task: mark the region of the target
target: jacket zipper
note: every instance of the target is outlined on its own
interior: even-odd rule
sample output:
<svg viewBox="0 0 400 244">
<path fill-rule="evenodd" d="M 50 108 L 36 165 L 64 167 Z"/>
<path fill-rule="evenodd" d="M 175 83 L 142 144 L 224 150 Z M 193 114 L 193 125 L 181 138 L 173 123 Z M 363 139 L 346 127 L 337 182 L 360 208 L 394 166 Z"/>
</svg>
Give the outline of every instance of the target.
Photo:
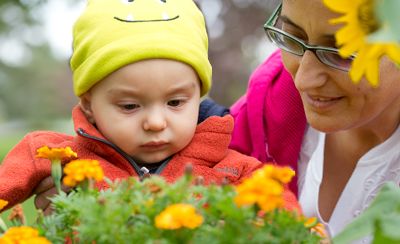
<svg viewBox="0 0 400 244">
<path fill-rule="evenodd" d="M 119 148 L 110 142 L 101 138 L 96 137 L 89 134 L 85 132 L 82 128 L 78 128 L 77 133 L 82 136 L 93 140 L 98 141 L 112 148 L 116 151 L 128 161 L 131 165 L 138 175 L 139 177 L 143 177 L 145 173 L 146 172 L 142 171 L 133 159 L 123 151 Z"/>
</svg>

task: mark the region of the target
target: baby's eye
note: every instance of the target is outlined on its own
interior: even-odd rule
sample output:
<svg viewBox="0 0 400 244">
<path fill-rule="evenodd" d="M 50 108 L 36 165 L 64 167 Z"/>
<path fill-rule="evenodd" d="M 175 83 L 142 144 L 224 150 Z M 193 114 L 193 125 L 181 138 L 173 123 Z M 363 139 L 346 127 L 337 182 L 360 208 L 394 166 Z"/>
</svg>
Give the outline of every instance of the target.
<svg viewBox="0 0 400 244">
<path fill-rule="evenodd" d="M 181 100 L 176 99 L 174 100 L 168 101 L 168 106 L 175 107 L 177 107 L 183 104 L 183 101 Z"/>
<path fill-rule="evenodd" d="M 166 3 L 167 0 L 156 0 L 159 1 L 162 3 Z"/>
<path fill-rule="evenodd" d="M 119 105 L 122 109 L 127 111 L 134 110 L 140 107 L 139 106 L 138 104 L 121 104 L 123 105 Z"/>
<path fill-rule="evenodd" d="M 121 2 L 125 4 L 129 4 L 134 2 L 134 0 L 121 0 Z"/>
</svg>

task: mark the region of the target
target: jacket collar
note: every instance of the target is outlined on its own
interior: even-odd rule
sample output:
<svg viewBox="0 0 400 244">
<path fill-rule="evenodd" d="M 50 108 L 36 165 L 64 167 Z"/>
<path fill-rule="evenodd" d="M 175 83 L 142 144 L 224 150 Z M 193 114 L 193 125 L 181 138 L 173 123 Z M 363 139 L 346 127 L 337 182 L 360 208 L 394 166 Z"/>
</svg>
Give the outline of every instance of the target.
<svg viewBox="0 0 400 244">
<path fill-rule="evenodd" d="M 211 116 L 197 126 L 194 136 L 191 141 L 178 155 L 191 158 L 197 161 L 203 161 L 207 166 L 211 167 L 221 160 L 226 156 L 231 137 L 231 133 L 233 129 L 233 118 L 229 115 L 223 116 L 225 117 Z M 121 155 L 121 152 L 112 147 L 110 142 L 100 133 L 94 125 L 90 123 L 78 105 L 74 107 L 72 114 L 75 130 L 79 135 L 78 131 L 82 131 L 86 134 L 101 140 L 93 140 L 87 137 L 79 136 L 76 138 L 80 143 L 85 145 L 97 154 L 104 155 L 112 154 L 113 155 L 117 154 Z"/>
</svg>

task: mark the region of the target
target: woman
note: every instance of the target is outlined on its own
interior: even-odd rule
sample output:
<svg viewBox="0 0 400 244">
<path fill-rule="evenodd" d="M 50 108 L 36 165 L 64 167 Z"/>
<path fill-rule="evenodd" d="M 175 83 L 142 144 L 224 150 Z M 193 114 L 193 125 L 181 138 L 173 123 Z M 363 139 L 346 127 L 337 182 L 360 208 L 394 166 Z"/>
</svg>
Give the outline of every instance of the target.
<svg viewBox="0 0 400 244">
<path fill-rule="evenodd" d="M 231 111 L 236 121 L 232 144 L 233 148 L 264 160 L 273 160 L 280 164 L 288 164 L 298 169 L 299 199 L 305 214 L 309 216 L 317 216 L 326 226 L 331 236 L 336 235 L 368 206 L 383 184 L 388 181 L 400 182 L 400 91 L 399 87 L 400 70 L 386 58 L 382 58 L 380 65 L 380 84 L 378 88 L 372 88 L 365 79 L 358 84 L 351 83 L 348 73 L 352 59 L 344 59 L 339 56 L 335 47 L 334 33 L 342 26 L 329 25 L 329 20 L 339 16 L 326 8 L 321 0 L 283 0 L 282 4 L 265 25 L 267 35 L 282 51 L 283 68 L 280 63 L 280 53 L 275 53 L 257 69 L 251 78 L 247 94 L 231 107 Z M 287 69 L 298 92 L 293 92 L 293 86 L 288 82 Z M 304 116 L 301 111 L 302 103 L 308 125 L 305 125 Z"/>
</svg>

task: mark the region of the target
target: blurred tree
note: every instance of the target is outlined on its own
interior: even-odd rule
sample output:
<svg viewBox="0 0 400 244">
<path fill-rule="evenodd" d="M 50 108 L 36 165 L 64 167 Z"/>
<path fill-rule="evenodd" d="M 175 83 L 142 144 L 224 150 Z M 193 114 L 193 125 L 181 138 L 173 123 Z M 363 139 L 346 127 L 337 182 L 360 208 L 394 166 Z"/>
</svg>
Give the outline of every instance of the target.
<svg viewBox="0 0 400 244">
<path fill-rule="evenodd" d="M 210 41 L 210 59 L 213 66 L 213 87 L 210 96 L 216 101 L 228 107 L 245 92 L 249 76 L 252 71 L 262 60 L 268 56 L 271 51 L 269 42 L 265 35 L 263 26 L 273 9 L 281 1 L 275 0 L 198 0 L 206 17 L 206 21 L 209 25 Z"/>
<path fill-rule="evenodd" d="M 44 34 L 44 19 L 43 7 L 48 3 L 60 0 L 0 0 L 0 121 L 6 119 L 21 119 L 43 127 L 45 122 L 53 120 L 57 118 L 70 116 L 70 110 L 77 100 L 73 95 L 71 77 L 67 59 L 58 60 L 49 48 L 49 43 Z M 228 106 L 244 93 L 250 72 L 268 55 L 268 43 L 263 30 L 263 25 L 278 0 L 197 0 L 205 15 L 210 37 L 210 59 L 213 66 L 213 86 L 210 96 L 221 104 Z M 83 0 L 62 0 L 72 4 L 85 1 Z"/>
<path fill-rule="evenodd" d="M 66 117 L 70 115 L 71 107 L 76 101 L 72 93 L 70 73 L 67 64 L 67 60 L 60 60 L 56 59 L 50 50 L 48 41 L 44 37 L 44 29 L 40 9 L 49 1 L 41 0 L 2 0 L 0 3 L 0 120 L 22 120 L 28 123 L 30 127 L 40 128 L 43 127 L 54 118 Z M 67 0 L 72 3 L 75 0 Z"/>
</svg>

